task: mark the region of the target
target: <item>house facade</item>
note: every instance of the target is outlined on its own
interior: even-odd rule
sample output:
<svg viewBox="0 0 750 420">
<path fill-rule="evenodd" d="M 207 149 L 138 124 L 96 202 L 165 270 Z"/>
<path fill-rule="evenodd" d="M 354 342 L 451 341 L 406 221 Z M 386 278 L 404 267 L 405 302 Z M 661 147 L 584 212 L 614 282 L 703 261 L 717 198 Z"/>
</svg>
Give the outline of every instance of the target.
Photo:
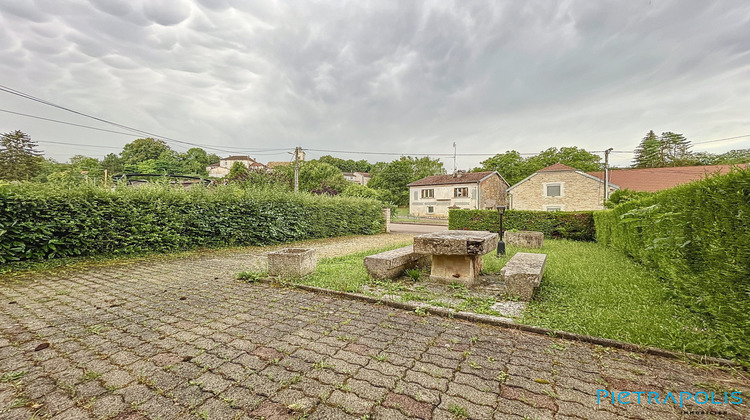
<svg viewBox="0 0 750 420">
<path fill-rule="evenodd" d="M 229 174 L 231 168 L 235 162 L 239 162 L 245 165 L 249 170 L 265 170 L 268 168 L 261 163 L 256 161 L 248 156 L 230 156 L 226 158 L 222 158 L 218 164 L 207 166 L 206 169 L 210 177 L 214 177 L 221 178 Z"/>
<path fill-rule="evenodd" d="M 411 216 L 425 217 L 448 218 L 449 208 L 478 209 L 493 209 L 498 206 L 507 206 L 506 199 L 506 192 L 509 185 L 498 172 L 494 171 L 486 172 L 460 173 L 452 175 L 439 175 L 423 178 L 408 185 L 410 190 L 410 203 L 409 210 Z"/>
<path fill-rule="evenodd" d="M 367 185 L 371 177 L 370 173 L 360 172 L 343 172 L 343 176 L 347 181 L 356 183 L 362 185 Z"/>
<path fill-rule="evenodd" d="M 558 163 L 538 171 L 508 189 L 509 208 L 517 210 L 553 211 L 579 211 L 604 209 L 604 180 L 598 177 Z M 610 194 L 621 188 L 617 185 L 610 183 L 609 188 Z"/>
</svg>

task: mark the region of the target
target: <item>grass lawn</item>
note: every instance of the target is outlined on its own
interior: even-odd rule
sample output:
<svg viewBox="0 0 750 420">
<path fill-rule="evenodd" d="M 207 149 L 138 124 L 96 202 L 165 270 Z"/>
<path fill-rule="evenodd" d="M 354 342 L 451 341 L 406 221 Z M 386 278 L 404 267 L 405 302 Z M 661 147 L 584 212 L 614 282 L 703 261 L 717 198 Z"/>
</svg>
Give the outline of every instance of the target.
<svg viewBox="0 0 750 420">
<path fill-rule="evenodd" d="M 547 265 L 542 285 L 520 321 L 526 324 L 625 341 L 638 344 L 705 354 L 704 349 L 715 348 L 717 339 L 699 318 L 670 298 L 669 291 L 654 272 L 641 266 L 614 250 L 592 243 L 557 240 L 546 240 L 542 250 L 528 250 L 510 247 L 506 256 L 499 259 L 492 253 L 484 257 L 484 272 L 497 273 L 512 255 L 519 251 L 548 253 Z M 387 250 L 380 249 L 346 256 L 321 260 L 315 273 L 299 281 L 306 284 L 342 291 L 361 292 L 363 286 L 373 284 L 362 263 L 363 257 Z"/>
</svg>

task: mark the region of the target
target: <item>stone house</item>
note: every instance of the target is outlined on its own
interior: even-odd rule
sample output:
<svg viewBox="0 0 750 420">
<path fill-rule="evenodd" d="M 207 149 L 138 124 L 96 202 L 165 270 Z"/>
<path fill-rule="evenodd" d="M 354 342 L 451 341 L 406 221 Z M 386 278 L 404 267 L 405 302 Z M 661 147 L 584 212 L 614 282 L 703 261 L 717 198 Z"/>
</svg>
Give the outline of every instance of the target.
<svg viewBox="0 0 750 420">
<path fill-rule="evenodd" d="M 267 169 L 266 165 L 256 161 L 248 156 L 230 156 L 226 158 L 222 158 L 218 164 L 211 165 L 206 167 L 209 176 L 214 177 L 221 178 L 227 175 L 235 162 L 243 163 L 249 170 L 265 170 Z"/>
<path fill-rule="evenodd" d="M 410 191 L 410 215 L 443 218 L 447 218 L 449 208 L 477 209 L 493 209 L 497 206 L 506 206 L 506 192 L 509 185 L 497 171 L 487 171 L 485 172 L 459 173 L 451 175 L 440 175 L 430 176 L 408 184 Z"/>
<path fill-rule="evenodd" d="M 362 185 L 367 185 L 371 177 L 370 173 L 360 172 L 343 172 L 343 176 L 347 181 L 356 183 Z"/>
<path fill-rule="evenodd" d="M 604 209 L 604 179 L 562 164 L 558 163 L 542 169 L 529 176 L 508 189 L 509 208 L 516 210 L 555 211 L 573 211 L 596 210 Z M 617 185 L 610 183 L 609 187 L 610 193 L 621 188 Z"/>
</svg>

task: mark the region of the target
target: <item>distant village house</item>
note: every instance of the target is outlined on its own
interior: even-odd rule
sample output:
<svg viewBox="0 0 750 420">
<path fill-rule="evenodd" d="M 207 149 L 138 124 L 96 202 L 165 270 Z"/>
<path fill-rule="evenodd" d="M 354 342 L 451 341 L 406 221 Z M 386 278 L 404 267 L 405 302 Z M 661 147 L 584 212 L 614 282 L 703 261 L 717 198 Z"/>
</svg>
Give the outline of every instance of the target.
<svg viewBox="0 0 750 420">
<path fill-rule="evenodd" d="M 371 177 L 370 173 L 360 172 L 343 172 L 343 176 L 347 181 L 356 183 L 362 185 L 367 185 Z"/>
<path fill-rule="evenodd" d="M 556 211 L 580 211 L 604 209 L 604 172 L 586 172 L 558 163 L 540 170 L 531 175 L 508 189 L 509 208 L 517 210 Z M 634 191 L 655 192 L 668 189 L 713 175 L 730 172 L 732 165 L 713 165 L 705 166 L 629 169 L 609 169 L 609 194 L 617 190 L 626 189 Z M 743 167 L 748 165 L 737 165 Z"/>
<path fill-rule="evenodd" d="M 498 206 L 506 206 L 506 192 L 509 185 L 497 171 L 488 171 L 486 172 L 457 173 L 453 175 L 442 175 L 430 176 L 408 184 L 410 191 L 410 215 L 415 216 L 421 216 L 447 218 L 450 208 L 475 209 L 493 209 Z"/>
<path fill-rule="evenodd" d="M 206 167 L 209 176 L 220 178 L 224 177 L 230 172 L 231 168 L 235 162 L 239 162 L 245 165 L 249 170 L 265 170 L 267 169 L 266 165 L 256 161 L 248 156 L 230 156 L 220 160 L 219 164 L 211 165 Z"/>
</svg>

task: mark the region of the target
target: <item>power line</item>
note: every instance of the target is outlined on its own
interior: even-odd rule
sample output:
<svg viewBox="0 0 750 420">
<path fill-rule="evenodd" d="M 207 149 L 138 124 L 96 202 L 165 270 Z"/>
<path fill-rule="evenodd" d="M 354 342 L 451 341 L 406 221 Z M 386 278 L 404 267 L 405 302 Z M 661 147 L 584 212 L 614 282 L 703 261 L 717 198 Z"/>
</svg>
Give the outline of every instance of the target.
<svg viewBox="0 0 750 420">
<path fill-rule="evenodd" d="M 16 112 L 4 109 L 0 109 L 0 112 L 4 112 L 21 116 L 42 120 L 63 124 L 85 128 L 112 133 L 133 136 L 133 133 L 129 133 L 118 131 L 111 130 L 90 126 L 79 124 L 58 120 L 37 116 L 32 115 L 23 113 Z"/>
<path fill-rule="evenodd" d="M 134 132 L 142 135 L 146 135 L 182 144 L 220 151 L 228 153 L 233 153 L 233 151 L 212 146 L 184 141 L 161 135 L 104 119 L 60 105 L 48 101 L 0 84 L 0 91 L 1 91 L 50 106 L 107 124 Z"/>
</svg>

